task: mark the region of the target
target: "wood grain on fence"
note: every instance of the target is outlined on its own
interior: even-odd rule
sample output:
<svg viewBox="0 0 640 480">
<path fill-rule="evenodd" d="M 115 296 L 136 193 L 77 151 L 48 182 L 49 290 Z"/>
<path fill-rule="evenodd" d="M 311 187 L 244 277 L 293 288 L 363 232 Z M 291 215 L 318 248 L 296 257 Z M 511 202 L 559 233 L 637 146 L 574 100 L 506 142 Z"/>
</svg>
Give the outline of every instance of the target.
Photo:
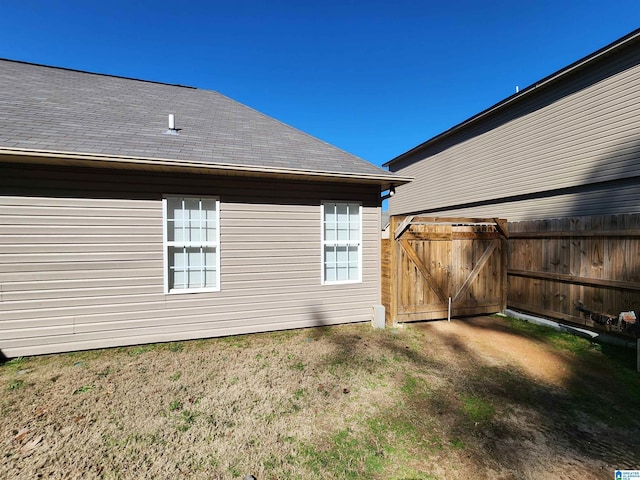
<svg viewBox="0 0 640 480">
<path fill-rule="evenodd" d="M 381 295 L 381 300 L 382 304 L 385 308 L 385 319 L 388 323 L 390 314 L 391 300 L 391 282 L 390 278 L 391 266 L 391 258 L 390 239 L 381 239 L 381 286 L 382 290 Z"/>
<path fill-rule="evenodd" d="M 440 218 L 416 216 L 392 216 L 390 220 L 390 240 L 383 239 L 381 248 L 382 254 L 381 265 L 382 302 L 385 307 L 387 323 L 446 318 L 450 313 L 455 316 L 492 313 L 504 310 L 506 303 L 506 222 L 499 219 Z"/>
<path fill-rule="evenodd" d="M 617 317 L 620 312 L 632 310 L 640 312 L 640 214 L 566 218 L 549 220 L 509 223 L 508 305 L 513 308 L 593 327 L 617 330 L 616 326 L 599 324 L 578 308 Z"/>
</svg>

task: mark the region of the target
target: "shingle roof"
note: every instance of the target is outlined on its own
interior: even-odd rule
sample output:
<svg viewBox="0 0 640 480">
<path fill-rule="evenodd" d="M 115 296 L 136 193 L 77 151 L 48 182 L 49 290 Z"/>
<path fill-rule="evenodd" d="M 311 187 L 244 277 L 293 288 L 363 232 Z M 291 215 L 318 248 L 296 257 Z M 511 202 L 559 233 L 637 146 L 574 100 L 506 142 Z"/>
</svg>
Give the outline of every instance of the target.
<svg viewBox="0 0 640 480">
<path fill-rule="evenodd" d="M 213 91 L 58 68 L 0 59 L 0 148 L 39 150 L 188 161 L 201 163 L 273 168 L 394 178 L 393 174 L 361 159 Z M 166 135 L 169 114 L 175 115 L 179 135 Z"/>
</svg>

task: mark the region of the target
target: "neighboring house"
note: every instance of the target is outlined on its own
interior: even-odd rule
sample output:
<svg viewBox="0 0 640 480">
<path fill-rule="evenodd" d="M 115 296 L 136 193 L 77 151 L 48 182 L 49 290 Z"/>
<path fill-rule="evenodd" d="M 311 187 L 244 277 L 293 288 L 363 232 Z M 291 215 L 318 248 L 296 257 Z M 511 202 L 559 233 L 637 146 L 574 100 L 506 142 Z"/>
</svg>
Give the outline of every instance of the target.
<svg viewBox="0 0 640 480">
<path fill-rule="evenodd" d="M 636 30 L 608 46 L 572 64 L 391 160 L 386 165 L 390 171 L 415 178 L 413 182 L 399 187 L 388 203 L 391 215 L 416 213 L 453 217 L 499 217 L 514 221 L 588 215 L 601 215 L 640 212 L 640 30 Z"/>
<path fill-rule="evenodd" d="M 381 215 L 381 238 L 383 239 L 387 239 L 389 238 L 390 216 L 389 212 L 387 211 L 383 211 Z"/>
<path fill-rule="evenodd" d="M 212 91 L 10 61 L 0 60 L 0 351 L 6 357 L 153 342 L 179 340 L 371 320 L 372 306 L 380 304 L 380 241 L 381 191 L 403 184 L 406 180 Z"/>
</svg>

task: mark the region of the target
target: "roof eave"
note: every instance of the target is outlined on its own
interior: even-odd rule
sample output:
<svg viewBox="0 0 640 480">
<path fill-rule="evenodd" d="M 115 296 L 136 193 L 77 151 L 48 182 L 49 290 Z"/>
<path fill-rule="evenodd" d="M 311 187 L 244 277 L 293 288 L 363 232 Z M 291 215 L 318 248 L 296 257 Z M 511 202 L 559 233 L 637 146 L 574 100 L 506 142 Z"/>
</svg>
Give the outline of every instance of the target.
<svg viewBox="0 0 640 480">
<path fill-rule="evenodd" d="M 293 178 L 302 180 L 319 181 L 330 180 L 351 183 L 362 183 L 379 185 L 382 191 L 408 183 L 414 178 L 389 174 L 371 174 L 293 169 L 276 167 L 215 163 L 148 157 L 119 156 L 100 154 L 39 150 L 0 147 L 0 161 L 9 161 L 21 163 L 32 163 L 95 167 L 102 168 L 113 168 L 180 171 L 198 173 L 250 176 L 263 176 L 283 178 Z"/>
</svg>

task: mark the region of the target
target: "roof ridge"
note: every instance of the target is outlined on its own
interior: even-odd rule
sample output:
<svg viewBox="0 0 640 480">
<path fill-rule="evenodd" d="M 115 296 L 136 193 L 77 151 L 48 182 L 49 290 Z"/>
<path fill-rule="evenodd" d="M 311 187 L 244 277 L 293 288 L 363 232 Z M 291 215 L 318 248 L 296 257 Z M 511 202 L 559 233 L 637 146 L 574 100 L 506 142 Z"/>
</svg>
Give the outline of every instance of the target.
<svg viewBox="0 0 640 480">
<path fill-rule="evenodd" d="M 200 90 L 198 87 L 164 82 L 117 75 L 90 71 L 44 64 L 0 57 L 0 61 L 4 61 L 21 64 L 67 71 L 92 75 L 122 79 L 155 84 L 191 89 Z"/>
</svg>

